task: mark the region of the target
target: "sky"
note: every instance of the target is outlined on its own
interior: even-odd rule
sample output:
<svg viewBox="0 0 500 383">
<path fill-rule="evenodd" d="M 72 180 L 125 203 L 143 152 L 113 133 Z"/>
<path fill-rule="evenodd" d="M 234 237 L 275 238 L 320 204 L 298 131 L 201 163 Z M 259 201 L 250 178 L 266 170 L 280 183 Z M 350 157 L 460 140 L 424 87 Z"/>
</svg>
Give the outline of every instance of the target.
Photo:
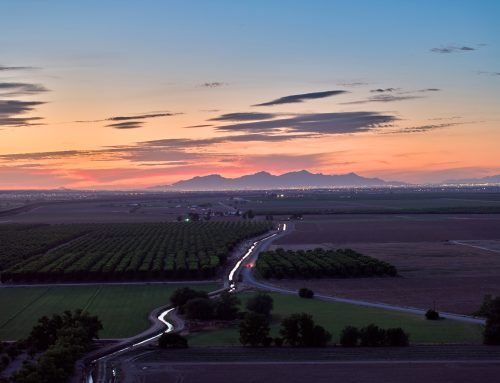
<svg viewBox="0 0 500 383">
<path fill-rule="evenodd" d="M 163 1 L 0 1 L 0 189 L 74 188 L 85 189 L 137 189 L 215 173 L 231 177 L 262 171 L 278 174 L 305 169 L 326 174 L 356 173 L 363 176 L 415 183 L 437 183 L 452 179 L 474 178 L 500 174 L 500 22 L 499 1 L 410 1 L 313 0 Z"/>
</svg>

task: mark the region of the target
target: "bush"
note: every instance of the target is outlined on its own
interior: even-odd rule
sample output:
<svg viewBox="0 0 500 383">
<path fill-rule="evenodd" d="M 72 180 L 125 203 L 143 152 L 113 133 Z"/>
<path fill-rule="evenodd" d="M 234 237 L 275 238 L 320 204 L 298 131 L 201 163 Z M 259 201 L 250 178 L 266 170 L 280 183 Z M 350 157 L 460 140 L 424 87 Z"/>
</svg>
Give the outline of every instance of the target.
<svg viewBox="0 0 500 383">
<path fill-rule="evenodd" d="M 243 320 L 241 321 L 239 330 L 240 334 L 240 343 L 244 345 L 249 345 L 253 347 L 266 344 L 268 340 L 270 331 L 268 318 L 264 315 L 253 312 L 248 312 L 245 316 Z"/>
<path fill-rule="evenodd" d="M 299 297 L 308 299 L 312 299 L 314 297 L 314 293 L 311 289 L 305 288 L 300 288 L 298 292 Z"/>
<path fill-rule="evenodd" d="M 175 349 L 182 348 L 186 348 L 188 347 L 188 343 L 187 339 L 176 333 L 163 333 L 160 337 L 158 341 L 158 344 L 160 348 L 164 349 L 168 349 L 175 348 Z"/>
<path fill-rule="evenodd" d="M 274 338 L 274 343 L 276 347 L 282 347 L 283 343 L 283 338 L 279 337 L 275 337 L 277 338 Z"/>
<path fill-rule="evenodd" d="M 184 313 L 184 305 L 190 300 L 197 298 L 208 298 L 208 294 L 203 291 L 198 291 L 187 287 L 181 288 L 175 290 L 171 296 L 170 301 L 172 305 L 178 307 L 180 313 Z"/>
<path fill-rule="evenodd" d="M 271 296 L 267 294 L 263 293 L 259 293 L 248 300 L 246 304 L 246 307 L 249 311 L 269 317 L 271 312 L 273 308 L 273 300 Z"/>
<path fill-rule="evenodd" d="M 357 346 L 359 337 L 360 335 L 359 331 L 356 327 L 350 326 L 346 326 L 342 331 L 340 335 L 340 344 L 344 347 L 353 347 Z"/>
<path fill-rule="evenodd" d="M 209 320 L 213 318 L 214 314 L 214 303 L 210 299 L 206 298 L 195 298 L 188 301 L 184 306 L 184 311 L 188 319 L 203 320 Z"/>
<path fill-rule="evenodd" d="M 360 331 L 360 342 L 361 346 L 373 347 L 377 347 L 385 345 L 385 330 L 384 330 L 373 324 L 363 327 Z"/>
<path fill-rule="evenodd" d="M 401 347 L 408 346 L 409 344 L 409 334 L 405 333 L 401 328 L 390 328 L 386 330 L 386 339 L 385 344 L 388 346 L 397 347 Z"/>
<path fill-rule="evenodd" d="M 441 319 L 440 315 L 438 314 L 440 313 L 435 310 L 431 309 L 429 309 L 425 314 L 426 319 L 429 320 L 437 320 Z"/>
</svg>

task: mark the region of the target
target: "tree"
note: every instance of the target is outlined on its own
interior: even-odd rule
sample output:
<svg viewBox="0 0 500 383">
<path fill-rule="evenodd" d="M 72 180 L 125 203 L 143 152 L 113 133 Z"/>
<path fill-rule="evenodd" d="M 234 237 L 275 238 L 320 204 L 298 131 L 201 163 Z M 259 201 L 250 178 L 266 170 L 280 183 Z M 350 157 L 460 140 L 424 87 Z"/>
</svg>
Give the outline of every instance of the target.
<svg viewBox="0 0 500 383">
<path fill-rule="evenodd" d="M 208 298 L 208 294 L 203 291 L 199 291 L 186 287 L 184 288 L 180 288 L 174 291 L 170 298 L 170 301 L 174 307 L 175 306 L 179 308 L 179 312 L 183 313 L 184 306 L 186 303 L 188 301 L 195 298 Z"/>
<path fill-rule="evenodd" d="M 184 311 L 188 319 L 204 320 L 208 320 L 213 318 L 214 312 L 214 304 L 211 300 L 207 298 L 203 298 L 199 297 L 200 298 L 194 298 L 188 301 L 184 306 Z"/>
<path fill-rule="evenodd" d="M 240 301 L 236 295 L 227 292 L 223 292 L 215 301 L 214 314 L 215 318 L 222 320 L 231 320 L 236 319 L 238 314 L 239 310 Z"/>
<path fill-rule="evenodd" d="M 353 347 L 357 346 L 360 334 L 358 329 L 356 327 L 350 326 L 346 326 L 342 331 L 340 335 L 340 344 L 344 347 Z"/>
<path fill-rule="evenodd" d="M 439 314 L 440 313 L 433 309 L 429 309 L 425 314 L 426 319 L 429 320 L 437 320 L 441 319 Z"/>
<path fill-rule="evenodd" d="M 408 346 L 409 344 L 409 334 L 408 334 L 401 328 L 388 328 L 385 332 L 385 345 L 393 347 L 401 347 Z"/>
<path fill-rule="evenodd" d="M 188 343 L 187 339 L 176 333 L 163 333 L 160 337 L 158 341 L 158 343 L 159 347 L 164 349 L 173 348 L 188 348 Z"/>
<path fill-rule="evenodd" d="M 243 320 L 241 321 L 239 330 L 240 336 L 240 343 L 244 345 L 249 345 L 253 347 L 266 344 L 269 337 L 270 328 L 269 327 L 269 322 L 268 318 L 264 315 L 253 312 L 248 312 L 245 316 Z"/>
<path fill-rule="evenodd" d="M 312 289 L 304 288 L 300 288 L 298 292 L 299 297 L 308 299 L 312 299 L 314 296 L 314 291 L 310 290 Z"/>
<path fill-rule="evenodd" d="M 385 330 L 384 330 L 373 324 L 363 327 L 360 331 L 360 342 L 361 346 L 376 347 L 384 345 L 385 341 Z"/>
<path fill-rule="evenodd" d="M 322 327 L 315 324 L 311 315 L 306 313 L 299 313 L 297 314 L 293 314 L 283 320 L 281 324 L 280 334 L 283 338 L 284 342 L 294 347 L 324 347 L 331 339 L 331 334 Z"/>
<path fill-rule="evenodd" d="M 246 306 L 247 310 L 259 314 L 269 317 L 271 312 L 273 308 L 273 300 L 271 296 L 267 294 L 263 293 L 259 293 L 247 300 Z"/>
</svg>

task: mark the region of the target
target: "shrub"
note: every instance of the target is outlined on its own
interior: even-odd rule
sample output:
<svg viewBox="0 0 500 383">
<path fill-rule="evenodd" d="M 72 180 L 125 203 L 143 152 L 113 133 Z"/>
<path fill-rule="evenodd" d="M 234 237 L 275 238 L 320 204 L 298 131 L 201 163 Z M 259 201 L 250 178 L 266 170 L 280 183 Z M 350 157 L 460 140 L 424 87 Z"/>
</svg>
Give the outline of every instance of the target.
<svg viewBox="0 0 500 383">
<path fill-rule="evenodd" d="M 360 335 L 359 331 L 356 327 L 350 326 L 346 326 L 342 331 L 340 335 L 340 344 L 344 347 L 353 347 L 357 346 L 359 337 Z"/>
<path fill-rule="evenodd" d="M 267 294 L 263 293 L 259 293 L 252 297 L 247 301 L 246 306 L 247 310 L 259 314 L 269 317 L 271 312 L 273 308 L 273 300 L 271 296 Z"/>
<path fill-rule="evenodd" d="M 314 293 L 311 289 L 305 288 L 300 288 L 298 292 L 299 297 L 308 299 L 312 299 L 314 297 Z"/>
<path fill-rule="evenodd" d="M 174 291 L 170 298 L 170 301 L 174 307 L 175 306 L 179 308 L 179 312 L 183 313 L 184 309 L 184 305 L 190 300 L 197 298 L 208 298 L 208 294 L 203 291 L 199 291 L 186 287 L 184 288 L 180 288 Z"/>
<path fill-rule="evenodd" d="M 440 315 L 438 314 L 440 313 L 435 310 L 431 309 L 429 309 L 425 314 L 426 319 L 429 320 L 437 320 L 441 319 Z"/>
<path fill-rule="evenodd" d="M 383 346 L 385 343 L 385 330 L 384 330 L 373 324 L 363 327 L 360 331 L 360 346 L 375 347 Z"/>
<path fill-rule="evenodd" d="M 275 337 L 277 338 L 274 338 L 274 343 L 276 347 L 282 347 L 283 343 L 283 338 L 279 337 Z"/>
<path fill-rule="evenodd" d="M 385 344 L 388 346 L 397 347 L 401 347 L 408 346 L 409 344 L 409 334 L 405 333 L 401 328 L 390 328 L 386 330 L 386 340 Z"/>
<path fill-rule="evenodd" d="M 159 347 L 163 349 L 176 348 L 176 349 L 181 348 L 186 348 L 188 347 L 188 343 L 187 339 L 176 333 L 163 333 L 160 337 L 158 341 L 158 343 Z"/>
<path fill-rule="evenodd" d="M 208 320 L 213 318 L 214 312 L 214 303 L 210 299 L 206 298 L 195 298 L 188 301 L 184 306 L 184 311 L 188 319 L 204 320 Z"/>
</svg>

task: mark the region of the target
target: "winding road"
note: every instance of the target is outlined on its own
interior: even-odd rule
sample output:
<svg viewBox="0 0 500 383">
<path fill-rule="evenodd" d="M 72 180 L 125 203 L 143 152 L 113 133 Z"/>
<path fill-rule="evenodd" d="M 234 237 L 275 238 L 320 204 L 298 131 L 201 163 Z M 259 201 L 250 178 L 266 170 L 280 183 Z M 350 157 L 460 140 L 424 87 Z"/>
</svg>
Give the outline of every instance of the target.
<svg viewBox="0 0 500 383">
<path fill-rule="evenodd" d="M 153 324 L 148 330 L 132 338 L 126 339 L 115 345 L 99 350 L 88 358 L 92 367 L 87 373 L 86 383 L 114 382 L 115 372 L 113 368 L 111 371 L 112 376 L 108 377 L 107 361 L 111 358 L 145 345 L 155 340 L 164 333 L 181 331 L 185 325 L 182 319 L 176 316 L 176 308 L 171 306 L 164 306 L 153 311 L 150 315 L 150 320 Z M 278 225 L 278 230 L 249 242 L 244 243 L 241 247 L 241 256 L 237 258 L 235 263 L 224 275 L 224 287 L 209 294 L 212 298 L 224 291 L 237 292 L 245 289 L 252 288 L 290 295 L 297 295 L 296 291 L 283 288 L 254 279 L 253 270 L 254 266 L 260 252 L 267 250 L 274 241 L 286 235 L 294 229 L 293 223 L 283 223 Z M 415 308 L 332 296 L 316 294 L 315 299 L 331 302 L 337 302 L 420 315 L 424 315 L 426 310 Z M 485 320 L 481 318 L 443 312 L 439 314 L 444 318 L 474 324 L 484 324 Z"/>
</svg>

